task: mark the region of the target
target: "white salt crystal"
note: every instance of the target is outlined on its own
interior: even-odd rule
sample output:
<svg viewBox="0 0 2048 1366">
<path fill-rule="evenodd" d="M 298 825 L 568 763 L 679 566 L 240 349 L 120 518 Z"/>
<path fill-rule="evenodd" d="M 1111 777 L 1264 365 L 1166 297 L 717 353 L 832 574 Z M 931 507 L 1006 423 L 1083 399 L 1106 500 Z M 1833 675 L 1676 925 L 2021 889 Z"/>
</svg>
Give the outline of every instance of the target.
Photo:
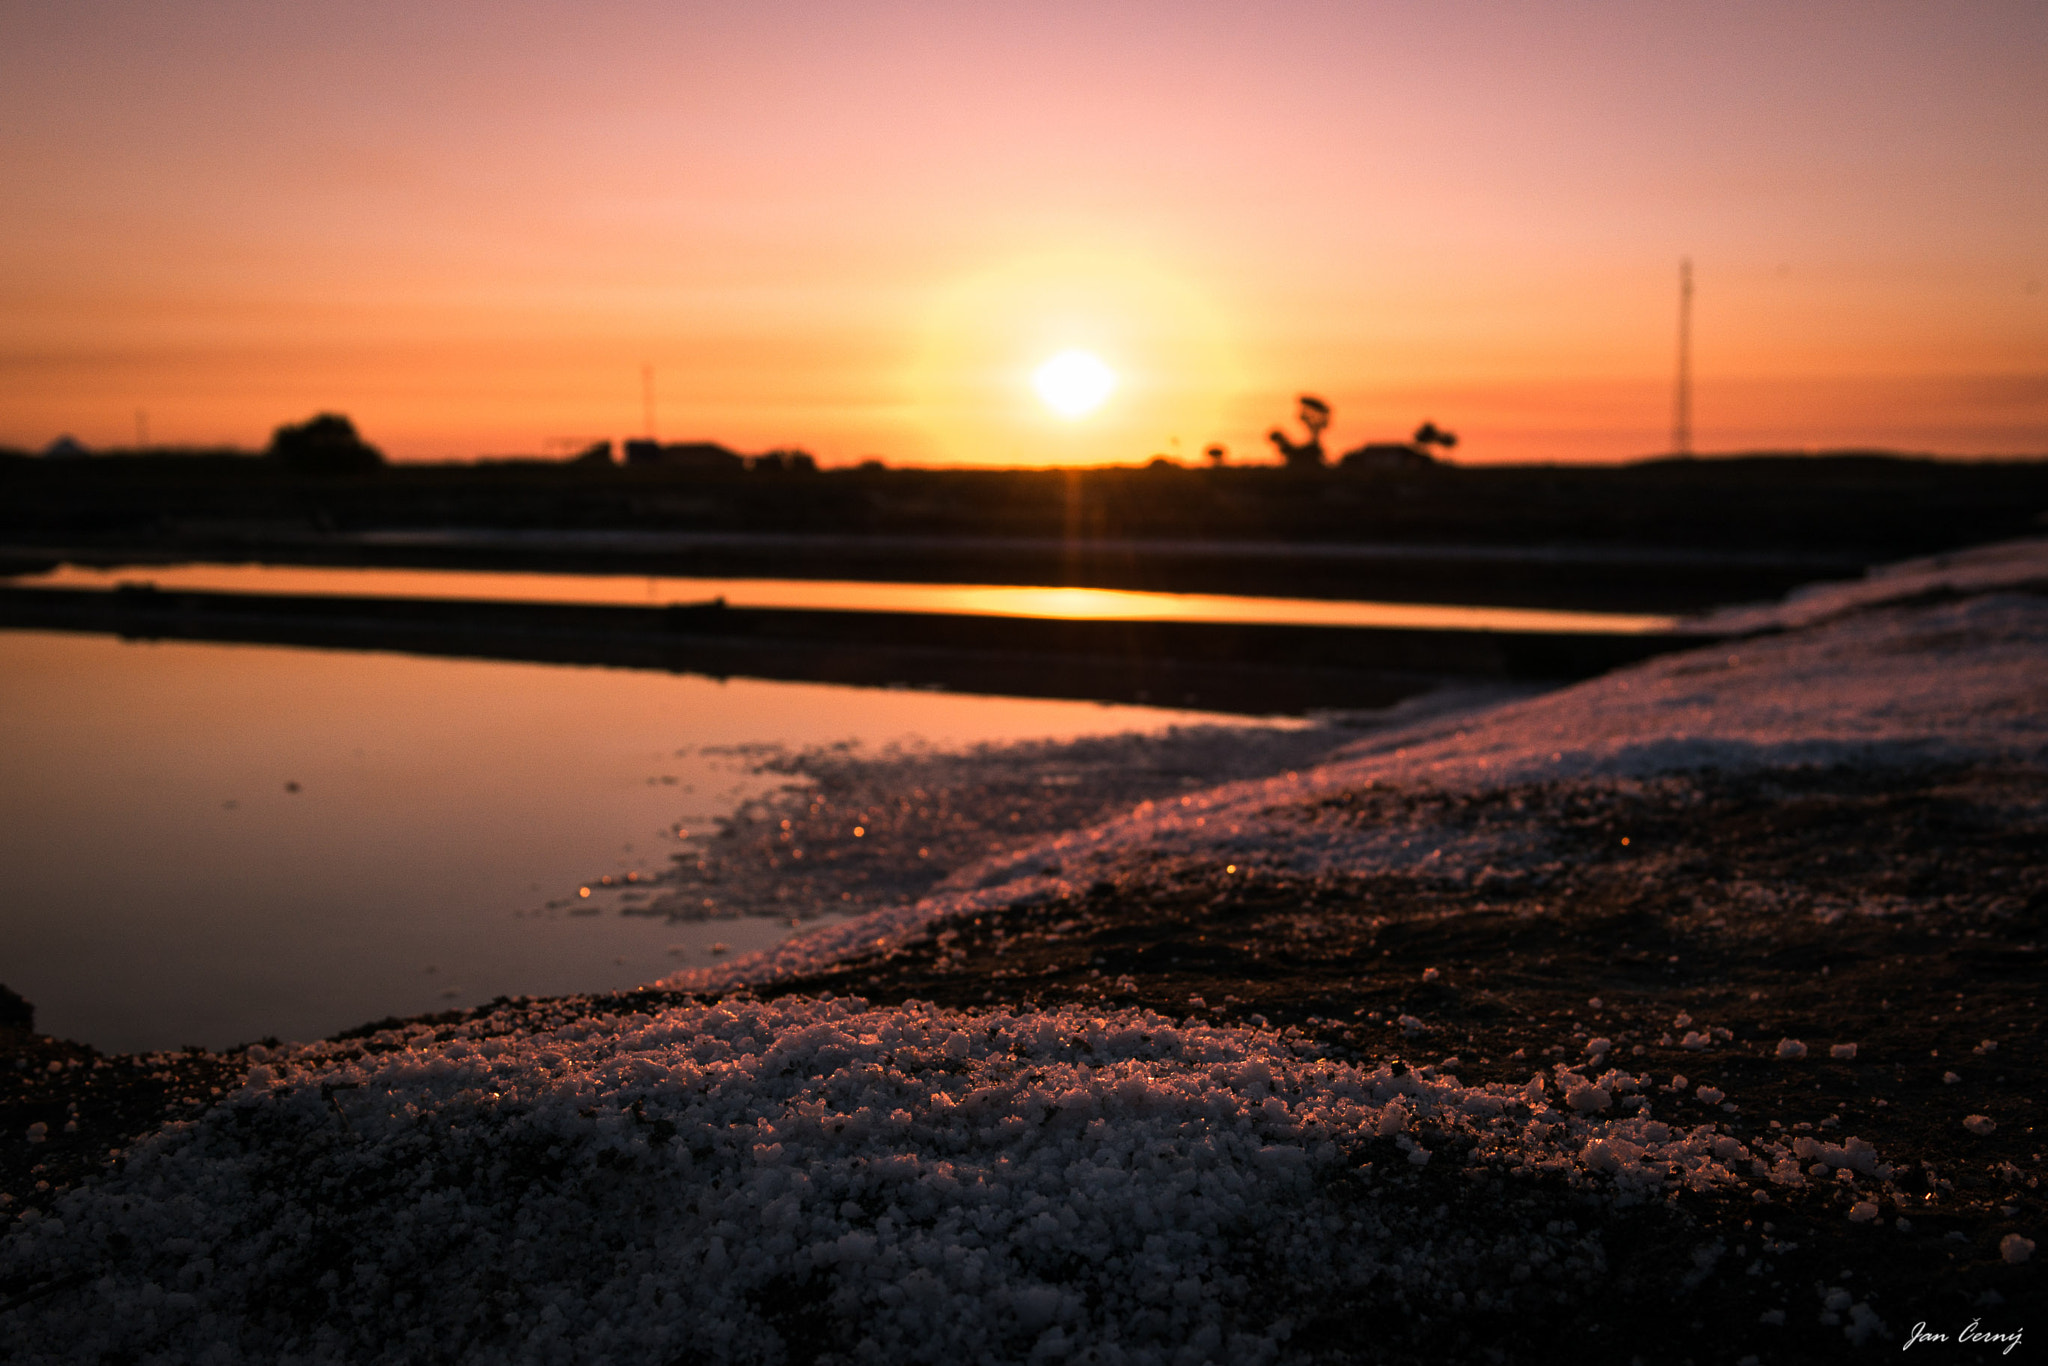
<svg viewBox="0 0 2048 1366">
<path fill-rule="evenodd" d="M 1776 1056 L 1781 1060 L 1794 1060 L 1803 1059 L 1806 1055 L 1807 1050 L 1803 1042 L 1789 1038 L 1782 1038 L 1776 1048 Z"/>
<path fill-rule="evenodd" d="M 1996 1122 L 1987 1116 L 1975 1114 L 1966 1117 L 1963 1121 L 1963 1126 L 1972 1134 L 1980 1137 L 1990 1135 L 1996 1128 Z"/>
<path fill-rule="evenodd" d="M 1879 1216 L 1879 1206 L 1873 1201 L 1866 1200 L 1858 1202 L 1852 1206 L 1848 1216 L 1852 1222 L 1867 1223 L 1876 1220 Z"/>
<path fill-rule="evenodd" d="M 2029 1260 L 2035 1249 L 2034 1241 L 2016 1233 L 2009 1233 L 2000 1240 L 1999 1249 L 2002 1259 L 2010 1264 L 2020 1264 Z"/>
<path fill-rule="evenodd" d="M 1830 1046 L 1830 1058 L 1846 1061 L 1855 1059 L 1859 1047 L 1855 1042 L 1834 1044 Z"/>
<path fill-rule="evenodd" d="M 1854 1345 L 1860 1346 L 1871 1338 L 1885 1334 L 1886 1327 L 1881 1318 L 1865 1302 L 1857 1302 L 1849 1311 L 1849 1322 L 1843 1329 L 1844 1336 Z"/>
</svg>

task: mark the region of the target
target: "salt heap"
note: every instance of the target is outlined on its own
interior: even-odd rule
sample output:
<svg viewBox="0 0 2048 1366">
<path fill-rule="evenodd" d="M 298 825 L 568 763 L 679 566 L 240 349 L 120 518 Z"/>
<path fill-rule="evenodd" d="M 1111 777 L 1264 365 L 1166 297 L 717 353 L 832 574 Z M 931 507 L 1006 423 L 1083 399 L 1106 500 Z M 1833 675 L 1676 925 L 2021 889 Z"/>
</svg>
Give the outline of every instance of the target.
<svg viewBox="0 0 2048 1366">
<path fill-rule="evenodd" d="M 1564 1266 L 1583 1281 L 1600 1273 L 1598 1245 L 1555 1227 L 1459 1234 L 1426 1209 L 1388 1198 L 1364 1152 L 1403 1171 L 1441 1160 L 1597 1185 L 1624 1202 L 1739 1183 L 1765 1168 L 1735 1139 L 1632 1115 L 1604 1121 L 1546 1087 L 1473 1087 L 1384 1065 L 1370 1071 L 1317 1058 L 1271 1033 L 1075 1009 L 976 1013 L 795 998 L 733 1001 L 535 1027 L 515 1014 L 299 1049 L 253 1067 L 242 1091 L 137 1148 L 120 1177 L 71 1195 L 51 1217 L 16 1225 L 0 1273 L 17 1282 L 87 1281 L 12 1315 L 16 1360 L 73 1361 L 136 1353 L 161 1361 L 555 1361 L 776 1359 L 803 1333 L 824 1333 L 855 1361 L 1049 1360 L 1084 1340 L 1102 1362 L 1271 1361 L 1287 1336 L 1270 1300 L 1279 1281 L 1298 1299 L 1377 1284 L 1392 1304 L 1509 1309 L 1536 1267 Z M 1607 1073 L 1602 1092 L 1632 1092 L 1649 1079 Z M 1559 1068 L 1559 1090 L 1578 1096 L 1593 1083 Z"/>
</svg>

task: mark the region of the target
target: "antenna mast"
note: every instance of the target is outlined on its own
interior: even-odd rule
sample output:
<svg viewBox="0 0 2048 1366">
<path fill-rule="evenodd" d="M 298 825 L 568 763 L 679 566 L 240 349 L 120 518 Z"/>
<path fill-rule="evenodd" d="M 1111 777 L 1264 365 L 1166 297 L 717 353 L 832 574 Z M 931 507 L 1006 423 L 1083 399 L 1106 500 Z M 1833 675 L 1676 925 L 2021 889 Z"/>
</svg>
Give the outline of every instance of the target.
<svg viewBox="0 0 2048 1366">
<path fill-rule="evenodd" d="M 1693 289 L 1692 265 L 1689 257 L 1681 259 L 1680 276 L 1679 324 L 1677 375 L 1673 433 L 1673 452 L 1680 456 L 1692 455 L 1691 320 Z"/>
<path fill-rule="evenodd" d="M 647 439 L 654 440 L 656 434 L 654 384 L 654 370 L 650 362 L 642 365 L 644 430 Z"/>
</svg>

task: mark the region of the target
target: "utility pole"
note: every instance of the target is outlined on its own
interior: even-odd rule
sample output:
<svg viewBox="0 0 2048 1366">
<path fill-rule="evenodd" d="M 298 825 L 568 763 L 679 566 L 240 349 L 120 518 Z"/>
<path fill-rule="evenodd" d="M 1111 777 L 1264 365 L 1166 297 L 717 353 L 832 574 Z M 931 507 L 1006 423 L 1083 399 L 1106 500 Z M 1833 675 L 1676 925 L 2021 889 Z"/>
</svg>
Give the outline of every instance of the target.
<svg viewBox="0 0 2048 1366">
<path fill-rule="evenodd" d="M 654 371 L 651 363 L 645 363 L 642 368 L 644 425 L 646 438 L 651 441 L 656 439 L 654 384 Z"/>
<path fill-rule="evenodd" d="M 1680 274 L 1679 324 L 1677 375 L 1673 435 L 1673 454 L 1689 457 L 1692 453 L 1691 336 L 1691 316 L 1693 292 L 1692 264 L 1689 257 L 1681 259 Z"/>
<path fill-rule="evenodd" d="M 136 447 L 138 451 L 146 450 L 148 446 L 148 430 L 146 410 L 138 408 L 135 415 L 136 421 Z"/>
</svg>

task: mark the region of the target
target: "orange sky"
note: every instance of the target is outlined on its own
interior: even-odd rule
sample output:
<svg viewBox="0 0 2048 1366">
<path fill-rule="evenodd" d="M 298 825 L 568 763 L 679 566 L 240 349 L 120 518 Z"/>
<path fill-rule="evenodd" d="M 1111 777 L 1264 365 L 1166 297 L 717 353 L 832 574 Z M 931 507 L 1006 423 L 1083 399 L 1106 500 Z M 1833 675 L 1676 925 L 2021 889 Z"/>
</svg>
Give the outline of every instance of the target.
<svg viewBox="0 0 2048 1366">
<path fill-rule="evenodd" d="M 140 408 L 152 442 L 261 444 L 276 423 L 335 408 L 400 459 L 541 451 L 641 430 L 641 364 L 654 365 L 661 436 L 810 448 L 828 463 L 1133 461 L 1222 441 L 1249 458 L 1303 388 L 1334 403 L 1333 448 L 1403 435 L 1425 416 L 1461 432 L 1461 460 L 1610 460 L 1669 448 L 1678 259 L 1696 261 L 1696 444 L 1701 450 L 1868 445 L 1958 453 L 2048 453 L 2048 5 L 2020 3 L 1134 4 L 158 4 L 0 3 L 0 443 L 38 447 L 67 430 L 94 446 L 132 443 Z M 1100 353 L 1123 384 L 1094 416 L 1057 419 L 1029 391 L 1030 368 L 1070 345 Z"/>
</svg>

